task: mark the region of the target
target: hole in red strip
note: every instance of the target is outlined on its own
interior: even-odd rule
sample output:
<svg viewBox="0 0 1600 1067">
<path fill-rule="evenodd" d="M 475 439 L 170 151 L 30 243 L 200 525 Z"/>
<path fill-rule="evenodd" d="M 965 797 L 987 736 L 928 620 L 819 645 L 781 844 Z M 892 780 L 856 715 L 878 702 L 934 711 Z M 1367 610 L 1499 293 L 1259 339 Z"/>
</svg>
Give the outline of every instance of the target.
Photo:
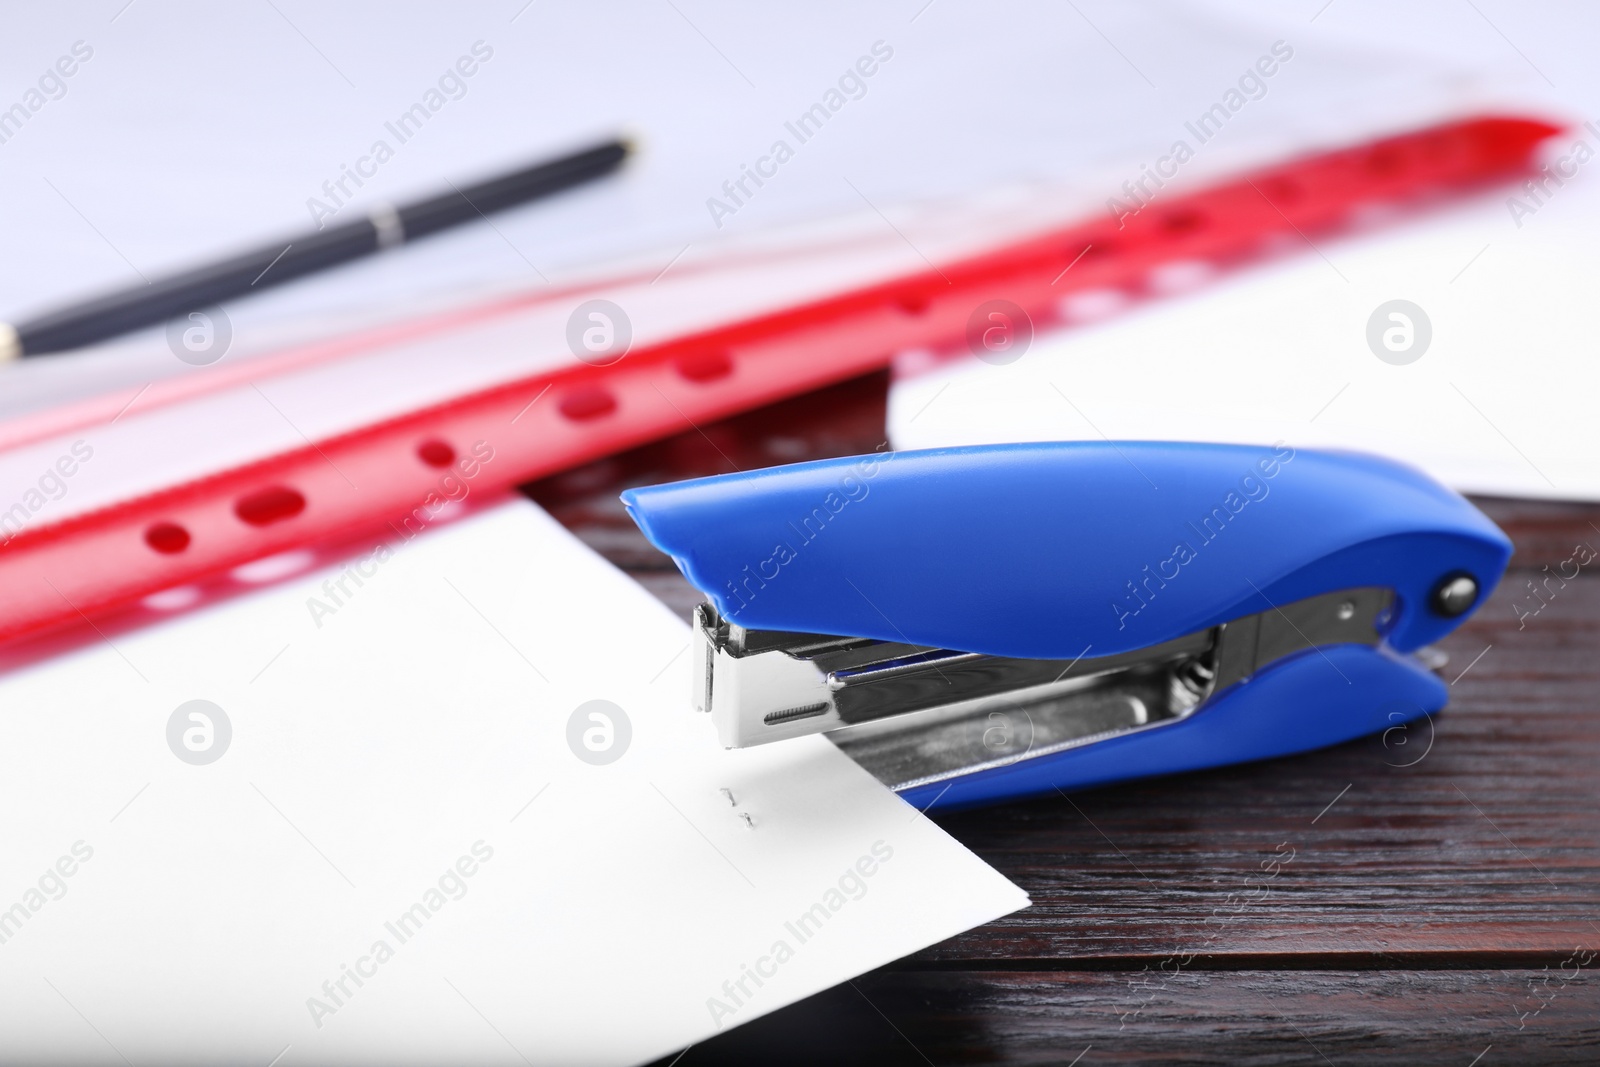
<svg viewBox="0 0 1600 1067">
<path fill-rule="evenodd" d="M 184 551 L 190 543 L 190 535 L 184 527 L 170 522 L 162 522 L 153 525 L 146 530 L 144 537 L 148 545 L 156 551 L 165 554 L 174 554 Z"/>
<path fill-rule="evenodd" d="M 1386 148 L 1379 148 L 1371 151 L 1365 158 L 1365 165 L 1368 170 L 1377 174 L 1388 174 L 1400 170 L 1404 161 L 1400 152 L 1394 149 Z"/>
<path fill-rule="evenodd" d="M 1184 233 L 1191 232 L 1199 228 L 1203 223 L 1203 216 L 1196 211 L 1186 210 L 1171 213 L 1164 217 L 1162 224 L 1165 230 L 1172 233 Z"/>
<path fill-rule="evenodd" d="M 733 369 L 732 361 L 726 353 L 719 351 L 713 351 L 694 354 L 680 358 L 677 362 L 677 369 L 684 378 L 696 382 L 708 382 L 727 376 Z"/>
<path fill-rule="evenodd" d="M 616 401 L 610 392 L 598 386 L 579 386 L 563 397 L 558 408 L 564 416 L 575 421 L 586 421 L 604 416 L 615 410 L 617 406 Z"/>
<path fill-rule="evenodd" d="M 913 295 L 899 297 L 896 302 L 899 308 L 908 315 L 918 316 L 923 314 L 928 310 L 929 303 L 926 298 Z"/>
<path fill-rule="evenodd" d="M 448 443 L 435 439 L 429 439 L 418 446 L 417 453 L 419 457 L 424 463 L 437 468 L 442 468 L 447 466 L 455 460 L 455 451 Z"/>
<path fill-rule="evenodd" d="M 255 526 L 264 526 L 291 518 L 303 511 L 306 503 L 304 496 L 296 490 L 283 486 L 271 486 L 242 497 L 235 504 L 235 513 L 242 521 Z"/>
<path fill-rule="evenodd" d="M 1420 142 L 1421 151 L 1428 159 L 1436 161 L 1446 158 L 1453 152 L 1454 142 L 1451 137 L 1440 134 L 1433 134 L 1423 138 Z"/>
<path fill-rule="evenodd" d="M 1299 198 L 1302 192 L 1302 187 L 1297 181 L 1284 177 L 1267 179 L 1262 184 L 1263 191 L 1269 200 L 1275 203 L 1286 202 L 1291 202 Z"/>
</svg>

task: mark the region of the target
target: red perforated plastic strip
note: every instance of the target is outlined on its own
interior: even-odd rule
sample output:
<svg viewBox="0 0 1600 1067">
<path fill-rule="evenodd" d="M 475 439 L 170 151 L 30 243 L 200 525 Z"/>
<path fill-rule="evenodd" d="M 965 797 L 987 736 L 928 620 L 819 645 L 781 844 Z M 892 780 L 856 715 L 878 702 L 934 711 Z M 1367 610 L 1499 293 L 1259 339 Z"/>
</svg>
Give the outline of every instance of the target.
<svg viewBox="0 0 1600 1067">
<path fill-rule="evenodd" d="M 1219 269 L 1259 255 L 1284 239 L 1299 241 L 1347 224 L 1357 209 L 1374 203 L 1394 205 L 1461 190 L 1523 171 L 1538 143 L 1558 128 L 1526 119 L 1484 118 L 1442 126 L 1273 168 L 1195 194 L 1152 204 L 1119 226 L 1109 218 L 1047 233 L 964 261 L 632 352 L 610 368 L 583 366 L 517 380 L 242 467 L 16 536 L 0 550 L 0 640 L 35 633 L 134 604 L 153 592 L 212 576 L 289 548 L 342 539 L 388 522 L 399 524 L 440 490 L 441 468 L 492 448 L 493 461 L 475 464 L 474 491 L 513 486 L 689 427 L 867 372 L 908 348 L 949 349 L 963 346 L 969 317 L 982 301 L 1005 298 L 1041 324 L 1059 320 L 1064 296 L 1105 288 L 1136 297 L 1153 291 L 1157 267 L 1195 260 Z"/>
</svg>

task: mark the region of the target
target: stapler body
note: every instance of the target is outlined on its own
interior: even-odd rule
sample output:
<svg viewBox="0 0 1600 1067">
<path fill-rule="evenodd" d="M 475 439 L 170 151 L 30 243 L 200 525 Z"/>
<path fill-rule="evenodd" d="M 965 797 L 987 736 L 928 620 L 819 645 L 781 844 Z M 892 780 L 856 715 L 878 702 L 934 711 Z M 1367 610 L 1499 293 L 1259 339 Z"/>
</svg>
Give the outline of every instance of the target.
<svg viewBox="0 0 1600 1067">
<path fill-rule="evenodd" d="M 1307 751 L 1401 725 L 1442 708 L 1447 696 L 1428 646 L 1451 630 L 1489 594 L 1505 569 L 1512 547 L 1502 532 L 1463 498 L 1408 467 L 1372 456 L 1269 447 L 1151 442 L 1071 442 L 936 449 L 823 461 L 627 491 L 623 501 L 646 534 L 709 599 L 695 611 L 694 706 L 710 714 L 724 746 L 743 747 L 819 732 L 918 806 L 961 806 Z"/>
</svg>

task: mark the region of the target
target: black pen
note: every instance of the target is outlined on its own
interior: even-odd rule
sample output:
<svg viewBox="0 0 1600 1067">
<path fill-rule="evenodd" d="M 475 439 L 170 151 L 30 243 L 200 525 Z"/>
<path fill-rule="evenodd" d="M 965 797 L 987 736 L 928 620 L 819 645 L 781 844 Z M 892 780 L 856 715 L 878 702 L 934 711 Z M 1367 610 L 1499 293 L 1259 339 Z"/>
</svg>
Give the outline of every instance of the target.
<svg viewBox="0 0 1600 1067">
<path fill-rule="evenodd" d="M 83 346 L 361 257 L 602 177 L 617 169 L 632 149 L 625 140 L 612 140 L 558 159 L 543 162 L 404 206 L 374 207 L 365 218 L 272 243 L 221 261 L 60 308 L 15 324 L 0 323 L 0 362 L 58 352 Z"/>
</svg>

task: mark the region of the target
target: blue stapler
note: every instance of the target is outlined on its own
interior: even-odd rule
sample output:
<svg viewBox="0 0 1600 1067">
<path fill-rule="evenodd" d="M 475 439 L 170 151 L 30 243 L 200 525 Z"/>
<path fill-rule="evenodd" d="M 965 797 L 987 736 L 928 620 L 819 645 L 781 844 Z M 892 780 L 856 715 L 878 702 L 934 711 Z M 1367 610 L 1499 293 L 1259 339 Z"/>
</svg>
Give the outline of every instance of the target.
<svg viewBox="0 0 1600 1067">
<path fill-rule="evenodd" d="M 918 806 L 963 806 L 1306 751 L 1395 726 L 1443 707 L 1448 690 L 1432 671 L 1443 662 L 1429 645 L 1456 627 L 1491 591 L 1507 565 L 1512 545 L 1493 523 L 1459 495 L 1411 468 L 1373 456 L 1271 447 L 1155 442 L 1069 442 L 887 452 L 629 490 L 622 499 L 642 530 L 710 600 L 695 611 L 694 704 L 712 717 L 722 744 L 739 748 L 824 731 L 839 748 Z"/>
</svg>

